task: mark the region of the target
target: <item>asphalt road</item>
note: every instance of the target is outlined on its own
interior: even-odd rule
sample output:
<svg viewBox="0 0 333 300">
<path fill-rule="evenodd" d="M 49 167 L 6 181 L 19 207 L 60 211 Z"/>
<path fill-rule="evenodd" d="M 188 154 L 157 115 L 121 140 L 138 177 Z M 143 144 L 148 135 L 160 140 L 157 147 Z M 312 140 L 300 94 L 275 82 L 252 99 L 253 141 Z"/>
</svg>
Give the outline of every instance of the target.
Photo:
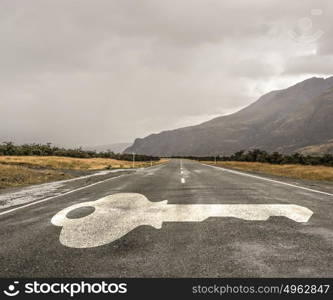
<svg viewBox="0 0 333 300">
<path fill-rule="evenodd" d="M 172 160 L 166 164 L 138 170 L 71 193 L 13 211 L 0 214 L 0 277 L 250 277 L 333 277 L 333 189 L 326 194 L 236 173 L 186 160 L 182 161 L 183 172 L 180 171 L 181 160 Z M 62 228 L 51 223 L 52 217 L 69 206 L 88 201 L 94 201 L 115 193 L 140 193 L 153 202 L 168 200 L 168 204 L 293 204 L 309 208 L 314 213 L 308 222 L 300 223 L 284 217 L 271 217 L 265 221 L 245 220 L 233 217 L 212 217 L 200 222 L 165 222 L 160 229 L 145 225 L 136 228 L 117 240 L 93 248 L 76 248 L 68 247 L 59 242 L 59 238 Z M 83 207 L 81 211 L 73 212 L 68 217 L 79 220 L 81 215 L 92 213 L 87 207 Z M 103 222 L 103 218 L 94 218 L 94 222 Z M 101 234 L 100 227 L 96 225 L 96 234 Z"/>
</svg>

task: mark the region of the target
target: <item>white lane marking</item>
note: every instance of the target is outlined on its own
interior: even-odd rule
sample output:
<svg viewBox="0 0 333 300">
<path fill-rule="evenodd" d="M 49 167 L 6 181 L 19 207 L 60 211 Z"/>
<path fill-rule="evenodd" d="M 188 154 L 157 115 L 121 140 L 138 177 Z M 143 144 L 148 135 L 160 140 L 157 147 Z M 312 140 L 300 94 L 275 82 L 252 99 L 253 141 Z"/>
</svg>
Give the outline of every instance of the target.
<svg viewBox="0 0 333 300">
<path fill-rule="evenodd" d="M 311 192 L 318 193 L 330 196 L 333 196 L 333 194 L 331 193 L 321 191 L 296 185 L 280 181 L 271 179 L 264 177 L 254 175 L 238 171 L 227 169 L 210 165 L 205 165 L 207 166 L 218 169 L 221 171 L 225 171 L 236 174 L 244 176 L 250 177 L 267 181 L 284 185 L 294 187 L 300 189 L 306 190 Z"/>
<path fill-rule="evenodd" d="M 137 227 L 143 225 L 149 225 L 159 229 L 164 222 L 201 222 L 210 217 L 232 217 L 252 221 L 264 221 L 273 216 L 284 216 L 296 222 L 307 222 L 312 217 L 313 212 L 307 208 L 298 205 L 288 204 L 197 204 L 190 205 L 174 204 L 167 204 L 167 200 L 156 202 L 149 201 L 144 195 L 135 193 L 121 193 L 108 196 L 95 201 L 84 202 L 70 206 L 60 211 L 51 219 L 51 223 L 62 228 L 59 238 L 60 243 L 67 247 L 78 248 L 89 248 L 104 245 L 114 241 L 120 238 Z M 91 206 L 96 209 L 92 214 L 76 219 L 71 219 L 67 218 L 67 214 L 72 210 L 87 206 Z"/>
<path fill-rule="evenodd" d="M 44 199 L 48 197 L 55 196 L 68 191 L 75 187 L 70 188 L 67 184 L 71 182 L 78 182 L 84 179 L 94 177 L 96 182 L 105 179 L 98 176 L 118 172 L 120 174 L 126 170 L 122 169 L 117 170 L 108 170 L 96 172 L 92 174 L 75 178 L 63 180 L 49 182 L 40 184 L 27 186 L 19 189 L 15 191 L 8 191 L 0 194 L 0 208 L 3 212 L 5 208 L 8 209 L 29 203 L 39 200 Z M 80 187 L 87 183 L 81 181 Z"/>
<path fill-rule="evenodd" d="M 182 184 L 186 183 L 186 181 L 184 177 L 184 172 L 182 164 L 182 160 L 180 160 L 180 167 L 181 181 Z"/>
<path fill-rule="evenodd" d="M 39 203 L 42 203 L 56 198 L 70 194 L 96 185 L 109 181 L 113 179 L 119 178 L 123 176 L 130 175 L 128 174 L 124 174 L 119 176 L 110 178 L 82 187 L 66 192 L 55 196 L 50 197 L 40 200 L 23 205 L 19 207 L 14 208 L 9 210 L 3 211 L 5 212 L 0 212 L 0 216 L 3 215 L 19 210 L 23 208 L 29 207 Z"/>
</svg>

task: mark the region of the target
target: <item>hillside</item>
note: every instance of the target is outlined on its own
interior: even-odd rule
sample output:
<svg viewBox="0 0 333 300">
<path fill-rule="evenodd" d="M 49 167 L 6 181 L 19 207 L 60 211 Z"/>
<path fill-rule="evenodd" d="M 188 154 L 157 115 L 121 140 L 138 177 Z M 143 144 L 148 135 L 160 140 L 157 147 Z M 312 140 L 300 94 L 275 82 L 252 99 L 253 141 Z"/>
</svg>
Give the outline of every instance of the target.
<svg viewBox="0 0 333 300">
<path fill-rule="evenodd" d="M 318 147 L 322 149 L 321 145 L 328 144 L 333 138 L 333 77 L 325 79 L 313 77 L 283 90 L 273 91 L 260 97 L 256 102 L 233 114 L 216 118 L 204 123 L 194 126 L 153 134 L 141 139 L 136 139 L 133 145 L 125 150 L 125 152 L 135 152 L 141 154 L 166 156 L 179 155 L 199 155 L 230 154 L 243 149 L 258 148 L 269 151 L 279 151 L 285 153 L 303 150 L 310 146 L 314 149 Z"/>
</svg>

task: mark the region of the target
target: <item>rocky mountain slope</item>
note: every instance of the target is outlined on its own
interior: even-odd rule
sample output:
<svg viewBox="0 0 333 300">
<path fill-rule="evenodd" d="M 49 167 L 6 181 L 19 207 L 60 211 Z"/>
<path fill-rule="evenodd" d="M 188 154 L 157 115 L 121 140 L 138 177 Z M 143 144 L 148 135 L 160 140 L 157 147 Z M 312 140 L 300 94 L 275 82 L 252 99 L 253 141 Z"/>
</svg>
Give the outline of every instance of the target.
<svg viewBox="0 0 333 300">
<path fill-rule="evenodd" d="M 313 77 L 286 89 L 274 91 L 264 95 L 255 102 L 234 114 L 218 117 L 202 124 L 159 133 L 136 139 L 133 145 L 127 148 L 124 152 L 135 152 L 141 154 L 165 156 L 180 155 L 202 155 L 230 154 L 243 149 L 247 150 L 257 148 L 269 151 L 276 151 L 287 153 L 298 151 L 310 151 L 314 149 L 330 149 L 325 152 L 332 152 L 332 147 L 321 146 L 331 144 L 333 139 L 333 76 L 326 79 Z"/>
</svg>

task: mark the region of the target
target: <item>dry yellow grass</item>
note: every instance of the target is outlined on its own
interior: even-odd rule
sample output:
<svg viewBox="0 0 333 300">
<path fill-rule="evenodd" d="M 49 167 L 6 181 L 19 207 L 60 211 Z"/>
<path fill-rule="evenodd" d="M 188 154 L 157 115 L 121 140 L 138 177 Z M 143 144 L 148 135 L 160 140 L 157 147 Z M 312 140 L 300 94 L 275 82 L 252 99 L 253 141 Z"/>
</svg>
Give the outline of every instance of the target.
<svg viewBox="0 0 333 300">
<path fill-rule="evenodd" d="M 246 171 L 251 171 L 265 174 L 269 174 L 283 176 L 293 178 L 301 179 L 316 180 L 333 181 L 333 167 L 321 166 L 311 166 L 291 164 L 285 165 L 278 165 L 266 163 L 250 162 L 243 162 L 230 161 L 226 162 L 217 162 L 217 166 L 229 168 Z M 211 161 L 201 161 L 207 164 L 214 165 L 215 163 Z"/>
<path fill-rule="evenodd" d="M 19 186 L 31 184 L 43 183 L 52 181 L 72 178 L 73 176 L 65 172 L 61 172 L 61 170 L 93 170 L 125 168 L 132 168 L 132 162 L 112 159 L 96 158 L 87 158 L 87 159 L 63 157 L 51 156 L 46 157 L 36 156 L 0 156 L 0 188 Z M 149 162 L 135 162 L 134 168 L 151 166 L 151 162 Z M 166 158 L 152 163 L 154 165 L 167 162 Z"/>
<path fill-rule="evenodd" d="M 72 176 L 69 175 L 56 170 L 41 170 L 33 169 L 22 166 L 12 165 L 8 165 L 0 164 L 0 188 L 20 186 L 23 185 L 42 183 L 46 182 L 71 178 Z"/>
<path fill-rule="evenodd" d="M 97 170 L 109 168 L 132 168 L 132 162 L 105 158 L 72 158 L 68 157 L 46 156 L 0 156 L 0 164 L 15 165 L 21 165 L 35 167 L 49 168 L 56 169 L 79 170 Z M 145 167 L 150 166 L 150 162 L 135 162 L 135 168 L 140 167 Z M 163 163 L 167 160 L 162 160 L 157 162 L 153 162 L 153 165 Z"/>
</svg>

